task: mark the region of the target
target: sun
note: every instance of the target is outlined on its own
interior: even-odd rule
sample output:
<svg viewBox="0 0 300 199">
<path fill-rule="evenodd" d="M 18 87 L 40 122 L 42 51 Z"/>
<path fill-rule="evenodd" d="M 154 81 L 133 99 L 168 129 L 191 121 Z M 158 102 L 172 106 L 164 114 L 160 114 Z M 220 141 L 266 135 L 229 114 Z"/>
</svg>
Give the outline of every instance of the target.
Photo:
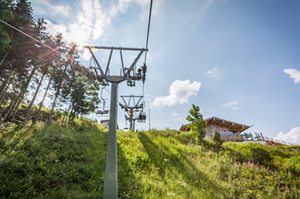
<svg viewBox="0 0 300 199">
<path fill-rule="evenodd" d="M 82 25 L 76 24 L 72 24 L 69 29 L 70 29 L 66 38 L 65 39 L 69 42 L 74 42 L 78 45 L 79 49 L 83 49 L 83 46 L 86 45 L 87 45 L 90 34 L 90 30 Z"/>
</svg>

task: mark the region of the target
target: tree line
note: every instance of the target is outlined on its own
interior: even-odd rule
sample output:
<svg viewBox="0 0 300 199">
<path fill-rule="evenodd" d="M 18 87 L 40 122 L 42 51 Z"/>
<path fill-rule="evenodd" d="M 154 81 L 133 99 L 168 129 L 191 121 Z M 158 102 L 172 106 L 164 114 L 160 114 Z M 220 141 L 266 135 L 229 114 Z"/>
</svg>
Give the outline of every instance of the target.
<svg viewBox="0 0 300 199">
<path fill-rule="evenodd" d="M 0 126 L 5 122 L 15 122 L 21 105 L 25 103 L 28 104 L 27 108 L 22 117 L 22 121 L 18 120 L 17 122 L 22 122 L 25 126 L 30 120 L 34 123 L 40 119 L 41 109 L 45 105 L 45 101 L 47 97 L 53 101 L 50 113 L 46 121 L 51 124 L 54 108 L 65 112 L 65 117 L 64 122 L 71 121 L 77 116 L 81 115 L 83 116 L 95 111 L 100 101 L 98 97 L 98 93 L 100 85 L 96 78 L 95 74 L 78 61 L 79 57 L 78 47 L 75 42 L 69 43 L 64 42 L 62 34 L 52 35 L 47 33 L 46 22 L 42 19 L 34 19 L 31 4 L 26 0 L 0 0 L 0 19 L 23 32 L 17 31 L 6 24 L 0 22 L 0 79 Z M 33 113 L 32 109 L 34 104 L 39 104 L 38 110 Z M 43 95 L 42 101 L 36 102 L 37 95 Z M 48 46 L 55 50 L 52 50 L 46 46 Z M 27 36 L 21 32 L 25 33 L 30 36 Z"/>
</svg>

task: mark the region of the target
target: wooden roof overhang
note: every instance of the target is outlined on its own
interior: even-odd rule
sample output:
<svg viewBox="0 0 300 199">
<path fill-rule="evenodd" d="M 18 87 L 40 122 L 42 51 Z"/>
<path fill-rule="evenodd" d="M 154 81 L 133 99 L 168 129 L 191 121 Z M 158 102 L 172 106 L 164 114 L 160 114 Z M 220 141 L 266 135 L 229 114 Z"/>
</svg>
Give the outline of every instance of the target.
<svg viewBox="0 0 300 199">
<path fill-rule="evenodd" d="M 240 133 L 254 125 L 251 125 L 251 126 L 238 123 L 223 119 L 214 116 L 206 119 L 208 125 L 211 124 L 215 124 L 221 127 L 225 127 L 226 128 L 230 131 L 235 132 L 240 132 Z"/>
</svg>

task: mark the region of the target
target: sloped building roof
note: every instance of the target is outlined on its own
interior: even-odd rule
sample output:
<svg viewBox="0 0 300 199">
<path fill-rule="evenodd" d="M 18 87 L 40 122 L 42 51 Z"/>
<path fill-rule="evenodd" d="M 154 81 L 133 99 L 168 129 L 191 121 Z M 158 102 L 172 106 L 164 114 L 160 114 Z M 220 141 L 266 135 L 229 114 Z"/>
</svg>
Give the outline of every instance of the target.
<svg viewBox="0 0 300 199">
<path fill-rule="evenodd" d="M 249 126 L 249 125 L 242 124 L 235 122 L 234 122 L 220 118 L 213 116 L 206 119 L 208 126 L 212 125 L 216 125 L 217 126 L 226 128 L 227 131 L 238 132 L 242 132 L 253 126 L 254 125 Z M 185 125 L 182 125 L 180 129 L 180 131 L 189 131 L 189 124 Z"/>
<path fill-rule="evenodd" d="M 244 131 L 254 125 L 249 126 L 249 125 L 242 124 L 235 122 L 234 122 L 220 118 L 213 116 L 211 117 L 206 119 L 208 125 L 211 124 L 218 125 L 218 126 L 227 128 L 229 131 L 236 132 L 240 132 Z"/>
</svg>

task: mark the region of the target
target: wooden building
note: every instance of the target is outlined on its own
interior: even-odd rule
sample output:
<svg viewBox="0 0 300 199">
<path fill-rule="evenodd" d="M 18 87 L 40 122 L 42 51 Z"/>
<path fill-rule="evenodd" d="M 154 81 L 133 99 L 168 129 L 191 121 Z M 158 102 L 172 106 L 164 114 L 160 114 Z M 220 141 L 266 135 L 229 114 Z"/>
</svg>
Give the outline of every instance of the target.
<svg viewBox="0 0 300 199">
<path fill-rule="evenodd" d="M 210 139 L 212 139 L 213 136 L 216 131 L 220 133 L 221 135 L 221 139 L 224 141 L 243 141 L 243 137 L 239 134 L 244 131 L 250 128 L 251 126 L 223 119 L 214 116 L 209 118 L 205 119 L 207 121 L 207 125 L 206 134 L 205 138 Z M 188 125 L 182 125 L 180 129 L 182 131 L 189 131 Z"/>
<path fill-rule="evenodd" d="M 221 139 L 225 141 L 243 141 L 243 137 L 239 134 L 242 132 L 250 128 L 251 126 L 234 122 L 227 120 L 223 119 L 213 116 L 214 117 L 207 118 L 206 121 L 207 121 L 206 138 L 212 139 L 213 136 L 216 131 L 220 133 L 221 135 Z"/>
</svg>

